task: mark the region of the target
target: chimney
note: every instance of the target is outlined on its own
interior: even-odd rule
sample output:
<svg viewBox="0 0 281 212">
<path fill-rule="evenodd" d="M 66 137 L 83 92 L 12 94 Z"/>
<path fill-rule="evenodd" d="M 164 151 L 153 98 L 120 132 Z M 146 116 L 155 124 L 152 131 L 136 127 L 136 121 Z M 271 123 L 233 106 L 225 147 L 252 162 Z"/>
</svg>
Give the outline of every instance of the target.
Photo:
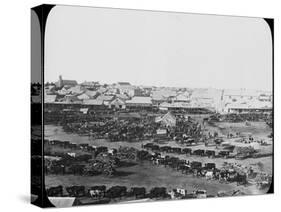
<svg viewBox="0 0 281 212">
<path fill-rule="evenodd" d="M 62 77 L 60 74 L 59 77 L 58 87 L 62 87 L 63 86 L 63 82 Z"/>
</svg>

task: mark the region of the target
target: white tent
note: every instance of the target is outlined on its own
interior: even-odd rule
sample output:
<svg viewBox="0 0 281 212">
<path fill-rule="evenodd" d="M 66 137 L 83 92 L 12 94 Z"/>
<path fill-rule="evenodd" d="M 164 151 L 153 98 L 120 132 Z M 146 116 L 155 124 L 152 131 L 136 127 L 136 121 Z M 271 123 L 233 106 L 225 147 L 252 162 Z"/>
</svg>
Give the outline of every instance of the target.
<svg viewBox="0 0 281 212">
<path fill-rule="evenodd" d="M 75 199 L 75 197 L 48 197 L 48 198 L 52 204 L 56 207 L 60 207 L 58 208 L 65 207 L 69 207 L 73 206 Z"/>
</svg>

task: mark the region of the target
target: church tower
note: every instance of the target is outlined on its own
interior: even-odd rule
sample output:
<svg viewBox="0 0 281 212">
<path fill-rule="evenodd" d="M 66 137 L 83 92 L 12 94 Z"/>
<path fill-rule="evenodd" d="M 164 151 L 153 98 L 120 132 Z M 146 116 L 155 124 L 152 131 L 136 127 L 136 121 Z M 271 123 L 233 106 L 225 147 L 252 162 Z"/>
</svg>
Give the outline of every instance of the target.
<svg viewBox="0 0 281 212">
<path fill-rule="evenodd" d="M 58 87 L 63 87 L 63 82 L 62 77 L 63 76 L 59 75 Z"/>
</svg>

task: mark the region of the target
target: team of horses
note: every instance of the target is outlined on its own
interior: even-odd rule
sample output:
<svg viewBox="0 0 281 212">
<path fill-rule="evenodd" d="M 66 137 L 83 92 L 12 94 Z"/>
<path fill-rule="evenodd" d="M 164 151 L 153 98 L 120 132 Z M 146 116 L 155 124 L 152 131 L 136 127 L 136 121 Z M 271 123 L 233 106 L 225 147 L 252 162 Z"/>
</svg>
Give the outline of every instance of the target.
<svg viewBox="0 0 281 212">
<path fill-rule="evenodd" d="M 232 182 L 236 182 L 239 184 L 247 184 L 247 175 L 244 173 L 238 172 L 231 170 L 221 170 L 217 168 L 215 163 L 206 163 L 204 167 L 200 161 L 189 161 L 172 156 L 166 155 L 161 155 L 160 151 L 155 151 L 155 144 L 151 143 L 147 143 L 142 147 L 147 150 L 139 150 L 131 147 L 131 148 L 109 149 L 106 147 L 101 146 L 89 151 L 94 155 L 86 154 L 73 157 L 65 153 L 62 153 L 61 158 L 52 163 L 56 165 L 50 169 L 53 174 L 72 174 L 84 175 L 86 164 L 87 164 L 94 159 L 100 158 L 100 161 L 104 160 L 118 168 L 118 162 L 129 159 L 135 161 L 137 160 L 142 161 L 150 161 L 156 165 L 163 165 L 166 167 L 170 167 L 186 174 L 191 174 L 200 177 L 205 177 L 208 179 L 214 179 Z M 156 148 L 165 152 L 172 152 L 182 154 L 193 154 L 201 156 L 205 156 L 206 152 L 203 150 L 197 150 L 191 151 L 187 148 L 183 148 L 164 146 L 160 148 L 159 146 Z M 67 146 L 73 146 L 72 143 L 55 141 L 45 141 L 54 145 Z M 78 148 L 82 148 L 86 152 L 88 149 L 89 145 L 74 144 Z M 68 173 L 63 172 L 67 167 L 70 167 Z M 213 153 L 206 153 L 213 156 Z M 98 159 L 93 162 L 97 163 Z M 106 167 L 104 164 L 102 168 Z"/>
<path fill-rule="evenodd" d="M 118 186 L 120 185 L 113 186 L 107 189 L 105 185 L 100 185 L 92 186 L 87 188 L 84 186 L 71 186 L 65 187 L 66 194 L 66 196 L 64 191 L 63 186 L 59 185 L 60 186 L 51 187 L 47 189 L 47 195 L 50 197 L 61 197 L 65 196 L 76 197 L 89 197 L 95 199 L 101 199 L 106 198 L 113 199 L 125 197 L 134 197 L 135 199 L 146 198 L 168 198 L 169 196 L 167 192 L 167 189 L 163 187 L 155 187 L 153 188 L 149 191 L 147 191 L 145 187 L 132 187 L 129 189 L 125 186 Z"/>
<path fill-rule="evenodd" d="M 156 144 L 152 143 L 147 143 L 141 146 L 144 147 L 142 148 L 155 152 L 171 153 L 178 154 L 186 154 L 198 156 L 206 156 L 210 158 L 215 158 L 213 157 L 220 158 L 218 157 L 229 158 L 230 156 L 231 150 L 224 150 L 218 151 L 217 155 L 215 150 L 209 150 L 199 149 L 193 150 L 190 148 L 185 148 L 166 146 L 160 146 Z"/>
</svg>

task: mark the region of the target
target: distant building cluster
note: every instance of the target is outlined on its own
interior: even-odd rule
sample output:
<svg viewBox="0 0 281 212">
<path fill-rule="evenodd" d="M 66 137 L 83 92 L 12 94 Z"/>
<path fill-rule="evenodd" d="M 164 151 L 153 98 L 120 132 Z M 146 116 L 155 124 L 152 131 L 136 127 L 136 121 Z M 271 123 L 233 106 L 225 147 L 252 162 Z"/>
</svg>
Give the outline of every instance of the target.
<svg viewBox="0 0 281 212">
<path fill-rule="evenodd" d="M 128 82 L 120 82 L 113 84 L 101 84 L 98 82 L 84 82 L 79 84 L 74 80 L 65 80 L 59 75 L 59 80 L 54 83 L 46 83 L 44 86 L 44 102 L 48 104 L 76 104 L 96 106 L 104 106 L 112 109 L 141 108 L 157 108 L 164 111 L 177 110 L 201 110 L 224 113 L 263 112 L 270 112 L 272 109 L 272 93 L 270 92 L 243 89 L 237 90 L 227 90 L 210 88 L 206 89 L 201 88 L 197 89 L 166 87 L 144 86 L 138 86 L 132 85 Z"/>
</svg>

